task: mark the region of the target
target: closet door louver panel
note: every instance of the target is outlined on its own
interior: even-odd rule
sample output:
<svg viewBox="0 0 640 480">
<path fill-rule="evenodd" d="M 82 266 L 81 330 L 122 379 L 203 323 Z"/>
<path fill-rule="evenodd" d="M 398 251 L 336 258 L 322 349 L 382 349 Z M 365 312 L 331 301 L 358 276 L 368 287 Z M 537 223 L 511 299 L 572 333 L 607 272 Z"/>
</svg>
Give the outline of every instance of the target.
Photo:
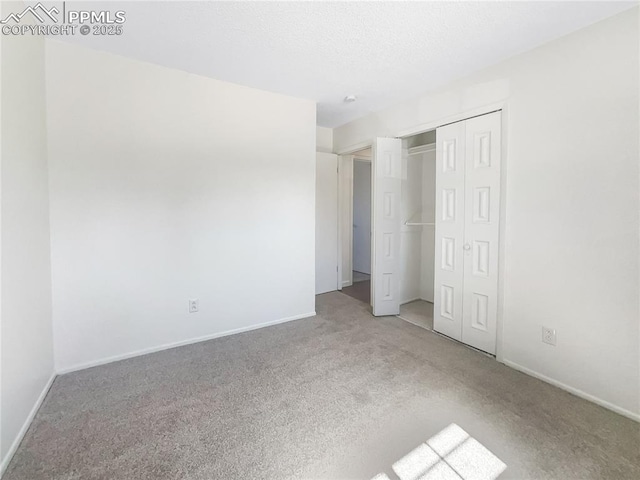
<svg viewBox="0 0 640 480">
<path fill-rule="evenodd" d="M 489 114 L 466 120 L 465 204 L 464 287 L 462 341 L 466 344 L 495 355 L 496 343 L 496 327 L 498 300 L 498 276 L 501 150 L 501 112 Z"/>
<path fill-rule="evenodd" d="M 465 174 L 465 125 L 463 121 L 436 129 L 436 191 L 434 299 L 434 330 L 457 340 L 462 340 L 463 283 L 464 279 L 463 256 L 465 194 L 464 184 Z"/>
<path fill-rule="evenodd" d="M 377 316 L 399 314 L 400 300 L 399 284 L 400 280 L 400 260 L 399 256 L 400 246 L 401 216 L 400 212 L 402 167 L 401 158 L 402 143 L 400 139 L 392 138 L 377 138 L 374 143 L 373 160 L 373 209 L 374 233 L 372 255 L 372 298 L 373 314 Z"/>
</svg>

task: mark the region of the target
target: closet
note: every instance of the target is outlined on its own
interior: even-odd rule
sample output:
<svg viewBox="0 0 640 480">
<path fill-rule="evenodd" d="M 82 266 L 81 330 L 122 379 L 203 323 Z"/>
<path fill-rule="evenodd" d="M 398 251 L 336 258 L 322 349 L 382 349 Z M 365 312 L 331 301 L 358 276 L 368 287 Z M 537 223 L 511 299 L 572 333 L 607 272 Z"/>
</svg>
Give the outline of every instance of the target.
<svg viewBox="0 0 640 480">
<path fill-rule="evenodd" d="M 400 315 L 403 319 L 429 330 L 433 329 L 434 274 L 435 229 L 435 210 L 436 154 L 435 131 L 403 139 L 402 153 L 401 218 L 400 243 Z"/>
<path fill-rule="evenodd" d="M 501 158 L 501 112 L 497 111 L 439 127 L 435 130 L 402 139 L 377 138 L 374 147 L 374 250 L 373 299 L 374 315 L 399 314 L 403 318 L 457 340 L 491 354 L 495 354 L 497 328 L 500 218 Z"/>
<path fill-rule="evenodd" d="M 495 354 L 496 344 L 496 327 L 498 303 L 498 271 L 500 208 L 501 134 L 501 112 L 495 112 L 441 127 L 436 130 L 436 194 L 434 320 L 434 330 L 486 352 Z"/>
</svg>

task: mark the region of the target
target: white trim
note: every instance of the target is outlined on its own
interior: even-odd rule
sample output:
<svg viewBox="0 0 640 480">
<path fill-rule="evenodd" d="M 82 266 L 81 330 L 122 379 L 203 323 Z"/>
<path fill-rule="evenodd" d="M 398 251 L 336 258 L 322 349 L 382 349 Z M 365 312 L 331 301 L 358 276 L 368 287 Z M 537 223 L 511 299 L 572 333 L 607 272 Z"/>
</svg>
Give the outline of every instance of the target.
<svg viewBox="0 0 640 480">
<path fill-rule="evenodd" d="M 376 183 L 377 183 L 374 179 L 376 178 L 377 158 L 378 154 L 376 150 L 377 136 L 372 141 L 372 152 L 371 175 L 371 199 L 370 203 L 371 207 L 371 235 L 370 266 L 370 270 L 371 274 L 370 279 L 370 301 L 369 303 L 372 308 L 372 313 L 375 317 L 376 312 L 374 308 L 376 298 L 375 291 L 376 263 L 375 259 L 376 245 L 376 236 L 377 228 L 375 219 Z"/>
<path fill-rule="evenodd" d="M 354 160 L 353 156 L 349 156 L 347 161 L 348 189 L 347 205 L 346 219 L 349 221 L 344 223 L 349 226 L 343 234 L 347 236 L 348 243 L 347 258 L 348 269 L 347 274 L 347 279 L 350 285 L 353 285 L 353 224 L 354 181 Z M 344 270 L 343 272 L 343 281 L 344 279 Z"/>
<path fill-rule="evenodd" d="M 338 284 L 343 286 L 351 286 L 353 282 L 353 231 L 352 227 L 353 223 L 353 167 L 354 157 L 351 155 L 341 155 L 338 157 L 339 165 L 339 183 L 338 187 L 339 191 L 339 213 L 338 220 L 340 225 L 338 242 L 340 251 Z M 345 240 L 349 243 L 346 250 L 342 247 Z M 347 268 L 345 273 L 344 265 L 346 257 Z M 346 229 L 341 227 L 349 225 Z"/>
<path fill-rule="evenodd" d="M 57 375 L 56 372 L 52 373 L 24 422 L 21 428 L 9 449 L 5 457 L 0 464 L 0 477 L 4 474 L 6 469 L 11 461 L 13 457 L 24 437 L 51 387 Z"/>
<path fill-rule="evenodd" d="M 420 300 L 427 301 L 425 300 L 418 296 L 419 297 L 412 298 L 404 301 L 399 305 L 401 306 Z M 396 315 L 396 316 L 400 316 L 400 314 Z M 433 302 L 428 302 L 431 303 Z"/>
<path fill-rule="evenodd" d="M 458 113 L 442 118 L 438 120 L 429 122 L 398 132 L 396 137 L 403 138 L 434 130 L 439 127 L 471 118 L 477 116 L 486 114 L 503 109 L 507 101 L 495 102 L 497 103 L 490 104 L 460 113 Z"/>
<path fill-rule="evenodd" d="M 422 329 L 429 332 L 433 332 L 433 329 L 430 329 L 414 321 L 409 319 L 402 316 L 402 314 L 397 314 L 396 317 L 404 321 Z"/>
<path fill-rule="evenodd" d="M 498 296 L 496 330 L 496 351 L 495 356 L 497 361 L 501 362 L 503 359 L 503 350 L 504 328 L 505 322 L 504 318 L 505 296 L 506 262 L 506 236 L 507 212 L 506 208 L 507 202 L 507 178 L 509 159 L 508 144 L 507 140 L 508 136 L 508 119 L 509 113 L 507 101 L 500 103 L 501 119 L 501 174 L 500 185 L 499 232 L 498 236 L 499 240 L 498 245 L 499 249 L 498 256 Z"/>
<path fill-rule="evenodd" d="M 503 358 L 502 363 L 514 369 L 550 384 L 565 391 L 603 407 L 637 422 L 640 422 L 640 414 L 632 412 L 576 388 L 570 386 L 559 381 L 549 377 L 511 361 Z"/>
<path fill-rule="evenodd" d="M 405 300 L 399 305 L 403 306 L 416 301 L 422 301 L 433 304 L 433 302 L 434 301 L 425 299 L 419 296 L 411 299 Z"/>
<path fill-rule="evenodd" d="M 235 334 L 251 331 L 279 324 L 311 317 L 316 315 L 315 311 L 263 323 L 222 332 L 177 342 L 169 343 L 154 347 L 139 350 L 129 353 L 106 358 L 59 369 L 57 373 L 61 375 L 81 370 L 143 355 L 210 340 Z"/>
<path fill-rule="evenodd" d="M 337 236 L 336 240 L 337 244 L 337 257 L 336 280 L 336 287 L 337 291 L 341 291 L 343 287 L 343 263 L 342 232 L 343 228 L 342 213 L 342 206 L 344 193 L 342 188 L 343 178 L 343 172 L 342 157 L 337 154 L 337 210 L 336 214 L 337 222 Z"/>
<path fill-rule="evenodd" d="M 372 142 L 370 141 L 366 141 L 358 144 L 343 148 L 336 153 L 339 155 L 347 155 L 352 154 L 361 150 L 367 149 L 372 147 Z"/>
</svg>

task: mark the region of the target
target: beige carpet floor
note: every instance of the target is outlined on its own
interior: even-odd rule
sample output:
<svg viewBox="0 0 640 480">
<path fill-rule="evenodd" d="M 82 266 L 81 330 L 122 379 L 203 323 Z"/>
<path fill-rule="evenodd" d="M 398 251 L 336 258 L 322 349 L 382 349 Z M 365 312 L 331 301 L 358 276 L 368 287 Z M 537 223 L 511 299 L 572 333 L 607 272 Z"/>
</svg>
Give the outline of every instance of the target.
<svg viewBox="0 0 640 480">
<path fill-rule="evenodd" d="M 415 301 L 401 305 L 399 317 L 413 324 L 429 330 L 433 330 L 433 303 L 427 302 L 423 300 L 417 300 Z"/>
<path fill-rule="evenodd" d="M 7 471 L 4 480 L 77 479 L 236 479 L 371 478 L 381 473 L 396 480 L 393 464 L 455 422 L 508 466 L 500 479 L 640 479 L 639 424 L 511 369 L 483 355 L 395 317 L 373 318 L 365 304 L 338 292 L 318 296 L 315 317 L 126 360 L 58 377 Z"/>
<path fill-rule="evenodd" d="M 354 283 L 350 286 L 346 287 L 343 287 L 342 292 L 343 293 L 364 303 L 370 306 L 370 300 L 371 296 L 370 292 L 371 288 L 371 280 L 365 280 Z"/>
</svg>

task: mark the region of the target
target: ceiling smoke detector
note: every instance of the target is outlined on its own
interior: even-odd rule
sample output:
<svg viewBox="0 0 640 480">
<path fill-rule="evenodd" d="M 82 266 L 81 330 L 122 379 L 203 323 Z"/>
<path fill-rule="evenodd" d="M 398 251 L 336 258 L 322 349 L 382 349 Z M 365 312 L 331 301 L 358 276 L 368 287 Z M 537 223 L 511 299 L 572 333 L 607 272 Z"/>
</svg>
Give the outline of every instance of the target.
<svg viewBox="0 0 640 480">
<path fill-rule="evenodd" d="M 358 98 L 354 95 L 349 95 L 345 97 L 343 101 L 346 103 L 352 103 L 356 101 L 357 99 Z"/>
</svg>

